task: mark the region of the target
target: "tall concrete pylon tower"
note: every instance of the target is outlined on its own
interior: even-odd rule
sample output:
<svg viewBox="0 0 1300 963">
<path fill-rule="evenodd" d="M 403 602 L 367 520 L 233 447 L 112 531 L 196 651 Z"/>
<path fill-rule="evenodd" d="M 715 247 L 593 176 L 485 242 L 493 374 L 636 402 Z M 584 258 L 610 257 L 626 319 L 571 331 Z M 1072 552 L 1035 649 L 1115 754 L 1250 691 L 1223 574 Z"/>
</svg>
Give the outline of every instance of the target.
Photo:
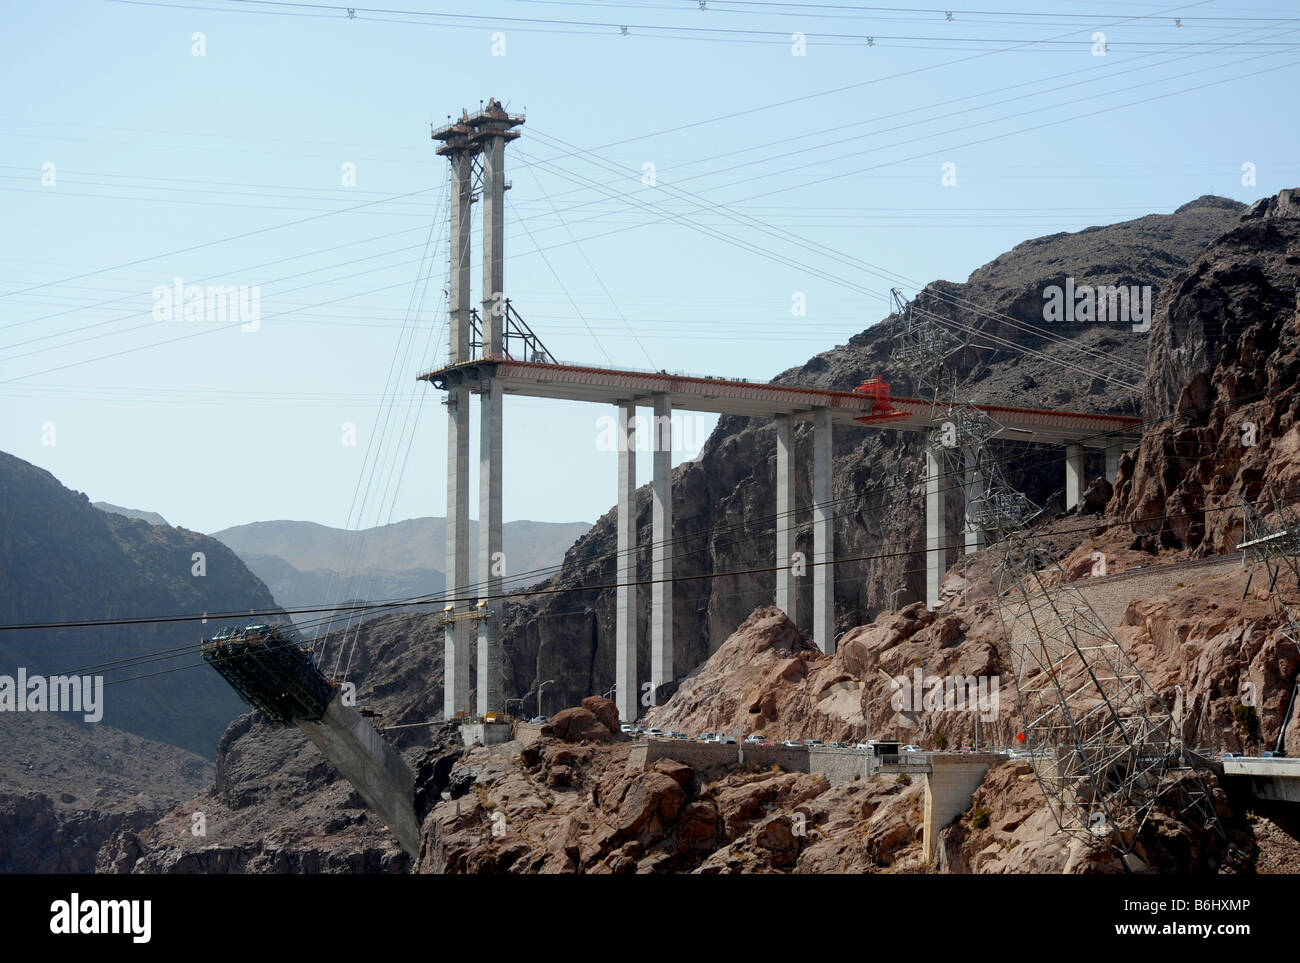
<svg viewBox="0 0 1300 963">
<path fill-rule="evenodd" d="M 498 618 L 505 561 L 502 551 L 502 396 L 499 384 L 489 377 L 480 382 L 478 582 L 472 587 L 469 578 L 469 387 L 463 383 L 448 390 L 448 455 L 446 549 L 446 595 L 454 600 L 473 587 L 486 605 L 470 606 L 458 619 L 456 602 L 450 606 L 445 623 L 444 717 L 449 719 L 469 710 L 469 627 L 477 622 L 477 713 L 504 711 L 503 664 Z M 484 108 L 432 132 L 433 139 L 443 142 L 436 152 L 451 162 L 451 251 L 449 301 L 450 327 L 449 364 L 471 362 L 471 218 L 476 160 L 481 159 L 483 238 L 479 358 L 502 357 L 506 308 L 504 290 L 504 147 L 520 133 L 512 129 L 524 123 L 524 117 L 507 114 L 499 101 L 490 99 Z"/>
</svg>

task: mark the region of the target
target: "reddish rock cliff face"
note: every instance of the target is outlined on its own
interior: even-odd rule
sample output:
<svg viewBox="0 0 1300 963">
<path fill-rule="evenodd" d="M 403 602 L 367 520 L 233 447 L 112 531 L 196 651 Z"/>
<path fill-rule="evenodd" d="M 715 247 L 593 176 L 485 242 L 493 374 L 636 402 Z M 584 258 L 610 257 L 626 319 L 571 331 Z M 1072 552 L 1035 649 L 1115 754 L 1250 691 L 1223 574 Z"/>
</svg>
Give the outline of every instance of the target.
<svg viewBox="0 0 1300 963">
<path fill-rule="evenodd" d="M 986 599 L 980 604 L 936 616 L 927 612 L 922 602 L 880 615 L 874 623 L 847 631 L 834 657 L 822 654 L 776 607 L 757 608 L 699 671 L 685 681 L 669 701 L 646 716 L 657 727 L 690 733 L 740 730 L 743 734 L 761 733 L 772 741 L 816 739 L 854 743 L 872 736 L 910 742 L 931 740 L 940 732 L 955 746 L 974 739 L 976 714 L 964 712 L 927 713 L 895 709 L 893 678 L 913 679 L 918 669 L 924 677 L 999 677 L 1003 658 L 999 650 L 1001 625 Z M 1010 716 L 982 720 L 984 740 L 1005 742 L 1015 725 Z M 1014 693 L 1010 688 L 1000 693 L 1004 706 L 1014 706 Z"/>
<path fill-rule="evenodd" d="M 1213 242 L 1196 262 L 1176 279 L 1158 307 L 1152 327 L 1145 409 L 1150 426 L 1138 448 L 1123 457 L 1107 515 L 1113 520 L 1129 522 L 1148 547 L 1190 548 L 1204 555 L 1234 550 L 1241 528 L 1240 496 L 1253 500 L 1270 484 L 1291 501 L 1300 496 L 1300 219 L 1294 205 L 1273 202 L 1252 208 L 1239 227 Z"/>
<path fill-rule="evenodd" d="M 660 759 L 647 770 L 626 767 L 631 746 L 588 744 L 578 748 L 544 736 L 527 747 L 514 743 L 470 750 L 457 768 L 475 774 L 472 791 L 438 805 L 428 814 L 417 871 L 439 873 L 645 874 L 649 873 L 882 872 L 919 869 L 922 803 L 920 782 L 862 781 L 830 787 L 822 776 L 724 765 L 700 771 L 672 759 Z"/>
</svg>

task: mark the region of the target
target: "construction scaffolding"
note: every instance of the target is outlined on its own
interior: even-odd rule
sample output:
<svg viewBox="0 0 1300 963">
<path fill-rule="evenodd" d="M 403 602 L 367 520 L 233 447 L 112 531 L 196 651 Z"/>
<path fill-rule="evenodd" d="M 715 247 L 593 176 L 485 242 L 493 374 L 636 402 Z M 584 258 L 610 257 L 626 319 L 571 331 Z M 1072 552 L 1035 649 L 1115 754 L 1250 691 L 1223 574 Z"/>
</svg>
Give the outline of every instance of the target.
<svg viewBox="0 0 1300 963">
<path fill-rule="evenodd" d="M 201 642 L 201 657 L 216 669 L 245 701 L 273 723 L 296 725 L 336 767 L 390 830 L 404 850 L 413 858 L 418 856 L 420 844 L 419 825 L 413 807 L 414 775 L 401 756 L 369 722 L 378 715 L 368 710 L 357 711 L 340 696 L 340 687 L 323 676 L 307 648 L 292 637 L 292 627 L 260 624 L 229 628 Z"/>
<path fill-rule="evenodd" d="M 505 323 L 501 334 L 503 355 L 506 359 L 545 364 L 559 364 L 554 357 L 513 307 L 509 299 L 504 299 L 501 303 Z M 480 316 L 477 309 L 470 309 L 470 338 L 469 345 L 471 358 L 486 358 L 491 356 L 489 351 L 484 345 Z"/>
<path fill-rule="evenodd" d="M 289 637 L 287 629 L 267 624 L 228 628 L 200 644 L 202 658 L 221 674 L 245 702 L 274 722 L 285 725 L 301 720 L 320 720 L 334 697 L 336 688 L 319 670 L 306 648 Z"/>
</svg>

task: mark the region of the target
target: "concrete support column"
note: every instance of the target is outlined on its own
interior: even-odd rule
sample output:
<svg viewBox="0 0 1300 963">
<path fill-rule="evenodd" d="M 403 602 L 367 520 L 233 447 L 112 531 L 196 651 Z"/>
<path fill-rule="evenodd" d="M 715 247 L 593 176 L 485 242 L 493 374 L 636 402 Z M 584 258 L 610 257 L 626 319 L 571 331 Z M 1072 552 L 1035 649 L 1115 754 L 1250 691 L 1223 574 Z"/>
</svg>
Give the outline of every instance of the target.
<svg viewBox="0 0 1300 963">
<path fill-rule="evenodd" d="M 835 651 L 834 622 L 834 577 L 833 512 L 831 503 L 833 454 L 831 413 L 829 408 L 815 409 L 814 416 L 813 500 L 814 569 L 813 638 L 822 651 L 829 654 Z"/>
<path fill-rule="evenodd" d="M 932 449 L 926 449 L 926 489 L 925 504 L 926 540 L 926 600 L 929 607 L 934 609 L 938 604 L 945 567 L 945 544 L 946 539 L 944 501 L 940 486 L 942 460 L 939 451 Z"/>
<path fill-rule="evenodd" d="M 795 440 L 791 417 L 788 413 L 775 416 L 776 440 L 776 578 L 775 603 L 792 621 L 798 624 L 797 591 L 792 559 L 795 549 L 797 528 L 796 509 Z"/>
<path fill-rule="evenodd" d="M 469 586 L 469 390 L 462 386 L 449 388 L 447 400 L 448 422 L 447 445 L 447 504 L 445 538 L 446 596 L 454 599 Z M 470 624 L 453 622 L 445 626 L 444 673 L 444 718 L 452 719 L 461 711 L 469 712 Z M 469 608 L 468 602 L 450 604 L 461 610 Z"/>
<path fill-rule="evenodd" d="M 652 536 L 651 669 L 652 691 L 657 695 L 659 687 L 674 680 L 673 592 L 672 577 L 674 546 L 670 544 L 672 537 L 672 457 L 671 404 L 667 394 L 655 394 L 653 402 L 652 455 L 653 475 Z"/>
<path fill-rule="evenodd" d="M 482 295 L 481 323 L 485 355 L 497 357 L 502 354 L 502 336 L 505 320 L 503 264 L 504 210 L 504 155 L 505 141 L 503 137 L 495 136 L 482 139 L 482 206 L 483 210 Z"/>
<path fill-rule="evenodd" d="M 470 319 L 471 253 L 472 154 L 468 151 L 460 151 L 450 156 L 452 174 L 450 224 L 451 255 L 449 297 L 450 330 L 449 335 L 449 363 L 455 364 L 469 359 Z"/>
<path fill-rule="evenodd" d="M 636 579 L 636 547 L 637 539 L 635 509 L 636 479 L 635 434 L 636 403 L 629 401 L 618 404 L 618 445 L 617 550 L 615 701 L 621 721 L 630 722 L 638 717 L 637 659 L 637 592 L 633 583 Z"/>
<path fill-rule="evenodd" d="M 1118 475 L 1119 461 L 1122 453 L 1123 447 L 1120 441 L 1116 439 L 1108 439 L 1105 451 L 1105 479 L 1113 485 Z"/>
<path fill-rule="evenodd" d="M 969 514 L 976 509 L 979 499 L 983 496 L 985 483 L 978 466 L 976 451 L 972 448 L 966 446 L 963 450 L 964 486 L 964 514 L 968 517 L 964 527 L 964 538 L 965 552 L 969 554 L 978 551 L 985 543 L 984 531 L 969 521 Z"/>
<path fill-rule="evenodd" d="M 1066 446 L 1066 489 L 1065 502 L 1067 511 L 1079 505 L 1082 500 L 1084 481 L 1085 451 L 1082 445 L 1072 444 Z"/>
<path fill-rule="evenodd" d="M 506 561 L 502 552 L 502 394 L 500 384 L 492 380 L 482 384 L 480 396 L 479 480 L 480 484 L 479 519 L 479 592 L 488 598 L 487 608 L 494 613 L 478 622 L 478 645 L 477 702 L 479 713 L 504 712 L 503 665 L 499 623 L 504 605 L 500 597 Z"/>
<path fill-rule="evenodd" d="M 418 856 L 421 844 L 420 826 L 413 807 L 414 775 L 402 757 L 355 708 L 343 705 L 342 697 L 335 697 L 320 720 L 296 719 L 295 723 L 354 787 L 365 802 L 390 830 L 405 851 L 414 858 Z"/>
<path fill-rule="evenodd" d="M 970 808 L 973 794 L 983 781 L 990 767 L 1002 761 L 1003 757 L 980 754 L 970 754 L 961 756 L 930 755 L 929 760 L 931 771 L 925 778 L 922 858 L 928 865 L 934 858 L 938 833 L 955 819 Z"/>
<path fill-rule="evenodd" d="M 446 595 L 453 599 L 469 586 L 469 390 L 461 384 L 449 388 L 446 400 L 448 419 L 447 444 L 447 500 L 445 542 Z M 469 359 L 470 312 L 472 156 L 468 150 L 450 154 L 452 179 L 451 192 L 451 255 L 449 301 L 449 360 L 452 365 Z M 444 654 L 444 718 L 451 719 L 458 713 L 472 711 L 469 700 L 471 624 L 452 622 L 445 627 Z M 468 603 L 451 603 L 454 610 L 468 608 Z"/>
</svg>

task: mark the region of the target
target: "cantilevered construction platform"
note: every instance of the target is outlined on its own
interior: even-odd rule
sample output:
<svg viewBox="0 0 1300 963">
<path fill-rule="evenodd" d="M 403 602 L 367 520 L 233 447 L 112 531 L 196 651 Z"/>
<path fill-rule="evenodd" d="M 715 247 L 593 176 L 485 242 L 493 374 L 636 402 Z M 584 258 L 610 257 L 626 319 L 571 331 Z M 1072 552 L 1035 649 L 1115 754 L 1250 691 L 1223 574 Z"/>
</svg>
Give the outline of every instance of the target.
<svg viewBox="0 0 1300 963">
<path fill-rule="evenodd" d="M 871 394 L 683 375 L 518 360 L 496 353 L 443 366 L 418 376 L 453 399 L 473 393 L 496 398 L 506 395 L 575 401 L 614 406 L 618 425 L 618 566 L 615 699 L 621 718 L 631 720 L 640 714 L 641 681 L 637 673 L 636 542 L 634 518 L 636 407 L 653 407 L 651 449 L 653 462 L 650 686 L 655 694 L 673 680 L 671 439 L 664 436 L 673 409 L 774 419 L 776 426 L 776 604 L 797 622 L 795 550 L 797 522 L 794 422 L 813 423 L 812 480 L 814 554 L 805 567 L 813 583 L 812 637 L 825 652 L 834 651 L 833 511 L 831 482 L 833 426 L 925 432 L 936 430 L 935 405 L 921 399 L 895 398 L 882 402 Z M 1105 450 L 1107 478 L 1114 480 L 1120 452 L 1140 439 L 1141 419 L 1127 416 L 1026 409 L 972 404 L 1001 426 L 1003 440 L 1066 446 L 1066 503 L 1073 508 L 1083 497 L 1085 448 Z M 937 604 L 947 549 L 941 460 L 931 451 L 927 460 L 926 497 L 927 602 Z M 982 489 L 974 463 L 948 485 L 969 492 Z M 971 552 L 983 543 L 983 534 L 967 522 L 964 546 Z M 499 495 L 485 503 L 499 511 Z M 466 450 L 456 454 L 457 463 L 469 460 Z M 500 444 L 494 425 L 491 442 Z"/>
<path fill-rule="evenodd" d="M 379 815 L 409 856 L 418 857 L 420 838 L 413 803 L 414 775 L 402 758 L 355 708 L 345 705 L 338 688 L 324 676 L 309 653 L 289 636 L 289 630 L 267 623 L 226 630 L 200 643 L 202 658 L 216 669 L 244 699 L 273 723 L 297 725 L 355 788 L 372 810 Z"/>
</svg>

